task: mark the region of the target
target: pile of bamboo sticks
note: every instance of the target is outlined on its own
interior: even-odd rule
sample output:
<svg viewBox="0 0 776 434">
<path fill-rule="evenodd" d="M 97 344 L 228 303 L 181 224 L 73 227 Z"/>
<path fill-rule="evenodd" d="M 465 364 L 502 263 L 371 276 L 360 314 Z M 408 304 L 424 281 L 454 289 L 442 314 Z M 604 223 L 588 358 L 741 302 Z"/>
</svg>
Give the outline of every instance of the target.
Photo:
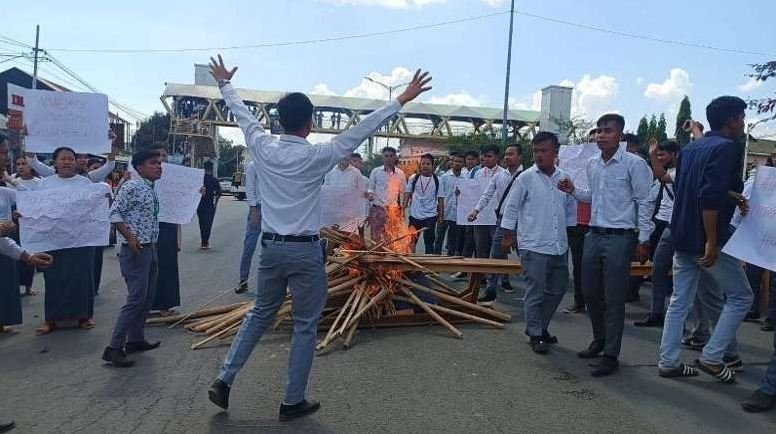
<svg viewBox="0 0 776 434">
<path fill-rule="evenodd" d="M 351 348 L 356 329 L 367 327 L 387 327 L 438 324 L 444 326 L 455 338 L 462 338 L 463 334 L 453 323 L 474 322 L 501 330 L 512 319 L 509 314 L 476 304 L 476 287 L 472 293 L 471 282 L 478 281 L 477 273 L 516 273 L 520 267 L 513 262 L 503 260 L 479 259 L 402 253 L 392 250 L 391 246 L 401 238 L 416 236 L 419 232 L 412 232 L 395 239 L 377 242 L 335 229 L 321 229 L 322 236 L 328 241 L 329 259 L 326 268 L 328 281 L 327 302 L 320 323 L 320 328 L 325 334 L 316 349 L 322 352 L 340 339 L 344 348 Z M 187 330 L 207 336 L 191 346 L 192 350 L 200 348 L 213 341 L 228 338 L 236 334 L 252 303 L 245 302 L 210 308 L 207 303 L 188 315 L 149 319 L 148 324 L 171 324 L 171 328 L 182 323 Z M 462 291 L 447 285 L 438 272 L 464 271 L 472 273 L 469 291 Z M 287 295 L 277 314 L 273 328 L 292 323 L 292 298 Z M 221 297 L 223 293 L 210 302 Z"/>
</svg>

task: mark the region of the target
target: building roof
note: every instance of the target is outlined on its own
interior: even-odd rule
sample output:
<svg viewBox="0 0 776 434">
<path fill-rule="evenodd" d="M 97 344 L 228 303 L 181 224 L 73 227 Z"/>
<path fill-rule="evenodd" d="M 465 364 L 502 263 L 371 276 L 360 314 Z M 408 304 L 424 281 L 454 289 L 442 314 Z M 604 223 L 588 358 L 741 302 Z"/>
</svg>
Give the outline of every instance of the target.
<svg viewBox="0 0 776 434">
<path fill-rule="evenodd" d="M 468 120 L 474 118 L 494 120 L 503 119 L 503 108 L 474 107 L 455 105 L 413 102 L 406 104 L 400 112 L 422 115 L 445 117 L 455 120 Z M 314 106 L 321 108 L 342 108 L 359 112 L 377 110 L 385 104 L 384 100 L 324 95 L 307 94 Z M 222 98 L 218 87 L 198 85 L 171 83 L 167 83 L 162 97 L 192 97 L 218 100 Z M 243 89 L 236 89 L 242 100 L 263 103 L 276 103 L 286 92 Z M 536 111 L 520 110 L 508 110 L 508 120 L 522 123 L 533 124 L 538 123 L 540 113 Z"/>
<path fill-rule="evenodd" d="M 748 153 L 751 154 L 765 155 L 768 156 L 776 154 L 776 140 L 758 139 L 750 135 L 748 147 L 749 145 Z"/>
</svg>

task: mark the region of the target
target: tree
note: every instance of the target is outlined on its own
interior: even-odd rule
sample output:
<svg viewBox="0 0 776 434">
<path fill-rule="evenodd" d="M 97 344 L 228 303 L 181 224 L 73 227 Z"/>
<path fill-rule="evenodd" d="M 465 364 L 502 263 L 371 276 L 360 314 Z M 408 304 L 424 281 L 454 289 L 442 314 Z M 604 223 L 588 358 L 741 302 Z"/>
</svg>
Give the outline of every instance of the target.
<svg viewBox="0 0 776 434">
<path fill-rule="evenodd" d="M 463 153 L 472 150 L 478 151 L 483 145 L 496 144 L 500 149 L 503 156 L 504 146 L 502 146 L 501 138 L 500 134 L 495 134 L 488 132 L 481 132 L 479 133 L 470 133 L 462 135 L 455 135 L 447 139 L 447 149 L 451 152 L 457 151 Z M 522 147 L 523 160 L 522 164 L 527 168 L 533 165 L 533 154 L 529 135 L 523 135 L 522 139 L 516 140 L 511 137 L 508 144 L 517 143 Z"/>
<path fill-rule="evenodd" d="M 559 137 L 563 143 L 565 138 L 569 144 L 573 144 L 588 143 L 588 132 L 594 127 L 595 122 L 589 120 L 582 117 L 575 117 L 568 120 L 559 119 L 555 121 L 558 125 L 559 131 Z"/>
<path fill-rule="evenodd" d="M 219 135 L 218 140 L 219 151 L 218 172 L 219 177 L 231 177 L 238 169 L 238 157 L 240 161 L 244 158 L 245 148 L 241 146 L 234 146 L 232 141 Z"/>
<path fill-rule="evenodd" d="M 132 138 L 132 149 L 136 152 L 147 148 L 156 144 L 169 144 L 170 115 L 155 112 L 151 117 L 142 122 Z"/>
<path fill-rule="evenodd" d="M 749 101 L 749 107 L 754 110 L 756 110 L 758 114 L 767 114 L 771 116 L 765 119 L 770 120 L 776 119 L 776 98 L 770 97 L 758 99 L 753 99 Z M 750 76 L 759 81 L 765 81 L 769 79 L 776 78 L 776 60 L 761 64 L 755 64 L 751 65 L 754 71 Z"/>
<path fill-rule="evenodd" d="M 648 133 L 648 140 L 652 138 L 658 137 L 658 131 L 657 118 L 655 114 L 652 114 L 649 122 Z"/>
<path fill-rule="evenodd" d="M 654 137 L 660 142 L 667 140 L 667 136 L 666 132 L 667 128 L 667 124 L 664 113 L 661 113 L 657 124 L 656 133 Z"/>
<path fill-rule="evenodd" d="M 647 144 L 649 137 L 649 127 L 646 115 L 640 119 L 637 131 L 637 135 L 639 140 L 640 147 L 644 147 L 648 145 Z"/>
<path fill-rule="evenodd" d="M 684 130 L 683 126 L 686 121 L 692 119 L 691 104 L 688 96 L 685 95 L 680 104 L 679 111 L 677 115 L 675 133 L 675 137 L 680 146 L 686 145 L 690 140 L 690 133 Z"/>
</svg>

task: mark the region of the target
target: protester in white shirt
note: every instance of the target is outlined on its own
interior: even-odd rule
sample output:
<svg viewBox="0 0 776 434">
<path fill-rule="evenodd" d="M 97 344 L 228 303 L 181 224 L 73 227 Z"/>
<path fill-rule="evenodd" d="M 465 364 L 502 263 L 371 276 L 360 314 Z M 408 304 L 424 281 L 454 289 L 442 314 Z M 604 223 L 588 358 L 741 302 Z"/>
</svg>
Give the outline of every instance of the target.
<svg viewBox="0 0 776 434">
<path fill-rule="evenodd" d="M 364 200 L 368 183 L 364 181 L 365 177 L 361 174 L 360 170 L 350 164 L 351 156 L 347 156 L 341 160 L 333 170 L 326 174 L 324 181 L 324 185 L 341 188 L 344 189 L 344 193 L 341 197 L 342 200 L 349 201 L 353 200 L 359 203 L 364 202 L 369 202 Z M 349 231 L 353 231 L 362 226 L 365 219 L 368 214 L 360 211 L 359 216 L 354 216 L 352 221 L 343 221 L 340 225 L 340 230 Z"/>
<path fill-rule="evenodd" d="M 573 194 L 576 199 L 592 204 L 590 231 L 585 241 L 582 269 L 583 291 L 590 315 L 594 339 L 588 348 L 577 355 L 582 358 L 596 358 L 602 351 L 605 355 L 590 373 L 594 376 L 612 375 L 618 368 L 625 314 L 625 295 L 629 286 L 630 266 L 638 231 L 637 259 L 644 261 L 649 257 L 649 239 L 654 229 L 649 198 L 652 173 L 644 159 L 626 152 L 619 144 L 623 137 L 624 118 L 616 114 L 607 114 L 598 119 L 597 143 L 602 152 L 591 158 L 586 165 L 586 171 L 590 186 L 590 190 L 576 189 L 571 179 L 565 179 L 558 185 L 563 191 Z"/>
<path fill-rule="evenodd" d="M 248 281 L 253 257 L 257 247 L 259 237 L 261 233 L 261 199 L 260 182 L 254 161 L 252 161 L 246 165 L 244 176 L 246 192 L 246 201 L 249 207 L 249 213 L 248 213 L 239 273 L 239 284 L 235 291 L 237 293 L 242 293 L 248 290 Z"/>
<path fill-rule="evenodd" d="M 357 169 L 361 175 L 363 181 L 363 185 L 369 187 L 369 178 L 363 175 L 364 166 L 362 156 L 358 153 L 352 153 L 350 157 L 351 165 Z M 364 215 L 368 217 L 370 213 L 371 203 L 367 200 L 365 203 L 365 210 Z M 366 220 L 359 224 L 359 235 L 363 237 L 364 233 L 364 227 Z M 367 198 L 369 193 L 365 192 L 363 197 Z"/>
<path fill-rule="evenodd" d="M 349 155 L 365 140 L 397 114 L 402 106 L 430 88 L 426 86 L 431 78 L 418 71 L 403 92 L 394 100 L 364 118 L 328 143 L 313 146 L 306 140 L 312 129 L 313 105 L 305 94 L 289 93 L 278 101 L 279 120 L 286 133 L 278 139 L 267 133 L 254 115 L 245 105 L 229 82 L 237 68 L 228 70 L 219 56 L 218 61 L 211 59 L 211 73 L 217 81 L 227 107 L 244 133 L 246 144 L 255 164 L 261 181 L 262 215 L 262 250 L 256 302 L 246 315 L 229 351 L 218 378 L 209 391 L 210 401 L 222 408 L 227 409 L 231 384 L 262 335 L 273 322 L 288 290 L 294 299 L 294 332 L 291 345 L 286 393 L 280 407 L 280 420 L 288 420 L 307 415 L 319 409 L 321 404 L 305 400 L 305 392 L 314 354 L 318 324 L 326 299 L 325 247 L 320 238 L 320 192 L 324 177 L 339 160 Z"/>
<path fill-rule="evenodd" d="M 401 206 L 401 199 L 405 190 L 406 176 L 400 168 L 396 167 L 397 153 L 393 147 L 385 147 L 382 151 L 384 165 L 373 169 L 369 175 L 368 198 L 372 205 L 369 214 L 369 220 L 371 238 L 376 241 L 382 241 L 385 236 L 385 225 L 388 214 L 387 208 L 392 207 L 396 208 Z"/>
<path fill-rule="evenodd" d="M 463 167 L 464 161 L 463 154 L 456 152 L 451 153 L 452 158 L 451 167 L 440 179 L 445 193 L 444 202 L 444 218 L 438 225 L 434 249 L 434 253 L 438 255 L 442 254 L 442 247 L 447 235 L 447 252 L 448 256 L 461 256 L 462 254 L 464 239 L 464 230 L 465 226 L 458 226 L 456 222 L 457 218 L 457 199 L 455 192 L 458 187 L 458 182 L 467 177 Z"/>
<path fill-rule="evenodd" d="M 416 230 L 425 229 L 423 236 L 426 254 L 434 253 L 434 246 L 437 224 L 444 221 L 444 202 L 445 194 L 444 187 L 439 178 L 433 171 L 434 160 L 432 154 L 423 154 L 420 159 L 420 173 L 412 175 L 407 183 L 405 197 L 406 207 L 409 207 L 409 225 Z M 413 241 L 417 242 L 417 235 Z"/>
<path fill-rule="evenodd" d="M 558 183 L 569 175 L 556 167 L 554 163 L 557 157 L 560 145 L 555 134 L 548 132 L 540 132 L 532 140 L 535 165 L 519 175 L 511 190 L 504 206 L 504 212 L 500 228 L 504 232 L 501 247 L 507 251 L 514 243 L 513 233 L 516 226 L 519 240 L 519 251 L 526 291 L 524 302 L 527 334 L 534 352 L 540 354 L 546 353 L 550 344 L 557 342 L 556 338 L 549 333 L 548 326 L 569 284 L 567 227 L 576 225 L 576 200 L 570 195 L 557 189 Z"/>
<path fill-rule="evenodd" d="M 492 202 L 495 204 L 497 221 L 495 226 L 475 226 L 475 244 L 478 252 L 477 257 L 488 257 L 498 259 L 506 259 L 507 255 L 503 253 L 500 247 L 501 243 L 502 232 L 499 228 L 503 205 L 506 198 L 517 177 L 522 172 L 522 148 L 517 144 L 511 144 L 506 148 L 503 160 L 506 169 L 499 166 L 495 168 L 489 168 L 487 161 L 489 150 L 484 148 L 486 162 L 485 166 L 476 172 L 474 178 L 490 177 L 490 181 L 475 208 L 468 217 L 469 221 L 475 221 L 480 212 Z M 479 299 L 478 302 L 483 305 L 492 305 L 496 300 L 499 281 L 504 292 L 513 292 L 514 290 L 509 281 L 509 275 L 488 275 L 486 290 Z"/>
</svg>

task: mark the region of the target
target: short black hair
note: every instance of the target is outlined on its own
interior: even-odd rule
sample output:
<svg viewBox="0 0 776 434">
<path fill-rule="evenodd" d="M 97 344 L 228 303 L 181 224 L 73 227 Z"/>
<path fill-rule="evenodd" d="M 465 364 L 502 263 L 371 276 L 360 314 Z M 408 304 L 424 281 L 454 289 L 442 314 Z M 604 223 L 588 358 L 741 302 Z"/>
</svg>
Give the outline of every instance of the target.
<svg viewBox="0 0 776 434">
<path fill-rule="evenodd" d="M 532 145 L 535 145 L 545 141 L 549 141 L 555 146 L 556 150 L 560 148 L 560 143 L 556 134 L 548 131 L 540 131 L 533 137 L 532 141 Z"/>
<path fill-rule="evenodd" d="M 508 147 L 505 148 L 509 148 L 512 147 L 516 149 L 518 154 L 522 155 L 523 154 L 523 150 L 521 145 L 517 143 L 512 143 L 506 146 Z"/>
<path fill-rule="evenodd" d="M 450 152 L 449 156 L 453 158 L 459 157 L 463 158 L 464 156 L 464 154 L 460 152 L 456 151 L 452 151 L 454 152 Z"/>
<path fill-rule="evenodd" d="M 53 160 L 56 160 L 61 153 L 64 152 L 69 152 L 73 154 L 74 158 L 75 158 L 77 154 L 76 153 L 72 148 L 68 147 L 59 147 L 54 150 L 53 155 Z"/>
<path fill-rule="evenodd" d="M 213 162 L 209 160 L 210 161 L 205 161 L 203 164 L 203 168 L 206 170 L 213 170 L 214 166 L 214 164 Z"/>
<path fill-rule="evenodd" d="M 493 144 L 488 144 L 490 145 L 486 145 L 481 148 L 481 154 L 486 154 L 491 152 L 496 154 L 497 156 L 501 153 L 500 149 L 497 145 Z"/>
<path fill-rule="evenodd" d="M 658 146 L 658 150 L 671 153 L 672 154 L 676 154 L 680 151 L 680 147 L 676 141 L 672 140 L 668 140 L 661 142 Z"/>
<path fill-rule="evenodd" d="M 599 128 L 606 124 L 606 123 L 613 122 L 618 126 L 618 129 L 621 133 L 624 129 L 625 123 L 624 117 L 620 115 L 615 113 L 609 113 L 601 116 L 598 120 L 596 124 Z"/>
<path fill-rule="evenodd" d="M 623 141 L 629 144 L 635 143 L 637 146 L 641 144 L 637 135 L 630 133 L 628 133 L 623 136 Z"/>
<path fill-rule="evenodd" d="M 598 128 L 593 128 L 588 131 L 588 138 L 591 135 L 597 134 L 598 132 Z"/>
<path fill-rule="evenodd" d="M 157 144 L 153 144 L 147 148 L 147 150 L 152 151 L 157 151 L 157 152 L 162 150 L 170 152 L 169 151 L 169 149 L 167 145 L 162 143 L 155 143 Z"/>
<path fill-rule="evenodd" d="M 293 92 L 285 95 L 278 101 L 277 108 L 279 115 L 279 121 L 285 131 L 290 132 L 298 131 L 305 127 L 312 119 L 314 108 L 312 102 L 305 94 L 297 92 Z"/>
<path fill-rule="evenodd" d="M 392 153 L 395 155 L 397 154 L 397 150 L 394 148 L 390 146 L 386 146 L 381 150 L 381 154 L 388 152 Z"/>
<path fill-rule="evenodd" d="M 145 163 L 147 161 L 153 158 L 159 158 L 159 152 L 155 151 L 148 149 L 149 150 L 144 150 L 136 152 L 132 155 L 131 164 L 133 168 L 137 171 L 139 171 L 138 167 Z"/>
<path fill-rule="evenodd" d="M 355 152 L 350 155 L 350 158 L 355 158 L 360 160 L 362 159 L 362 155 L 361 157 L 360 153 Z"/>
<path fill-rule="evenodd" d="M 722 96 L 712 100 L 706 109 L 706 114 L 711 130 L 717 131 L 723 128 L 727 121 L 739 115 L 745 111 L 747 107 L 747 103 L 739 97 L 731 96 Z"/>
<path fill-rule="evenodd" d="M 476 158 L 479 158 L 479 154 L 477 151 L 473 150 L 470 150 L 465 153 L 465 157 L 472 156 Z"/>
<path fill-rule="evenodd" d="M 433 165 L 434 161 L 434 157 L 430 153 L 426 153 L 420 156 L 420 158 L 421 162 L 424 159 L 430 160 Z"/>
<path fill-rule="evenodd" d="M 88 160 L 88 166 L 90 166 L 96 163 L 104 164 L 103 160 L 98 158 L 92 158 Z"/>
</svg>

